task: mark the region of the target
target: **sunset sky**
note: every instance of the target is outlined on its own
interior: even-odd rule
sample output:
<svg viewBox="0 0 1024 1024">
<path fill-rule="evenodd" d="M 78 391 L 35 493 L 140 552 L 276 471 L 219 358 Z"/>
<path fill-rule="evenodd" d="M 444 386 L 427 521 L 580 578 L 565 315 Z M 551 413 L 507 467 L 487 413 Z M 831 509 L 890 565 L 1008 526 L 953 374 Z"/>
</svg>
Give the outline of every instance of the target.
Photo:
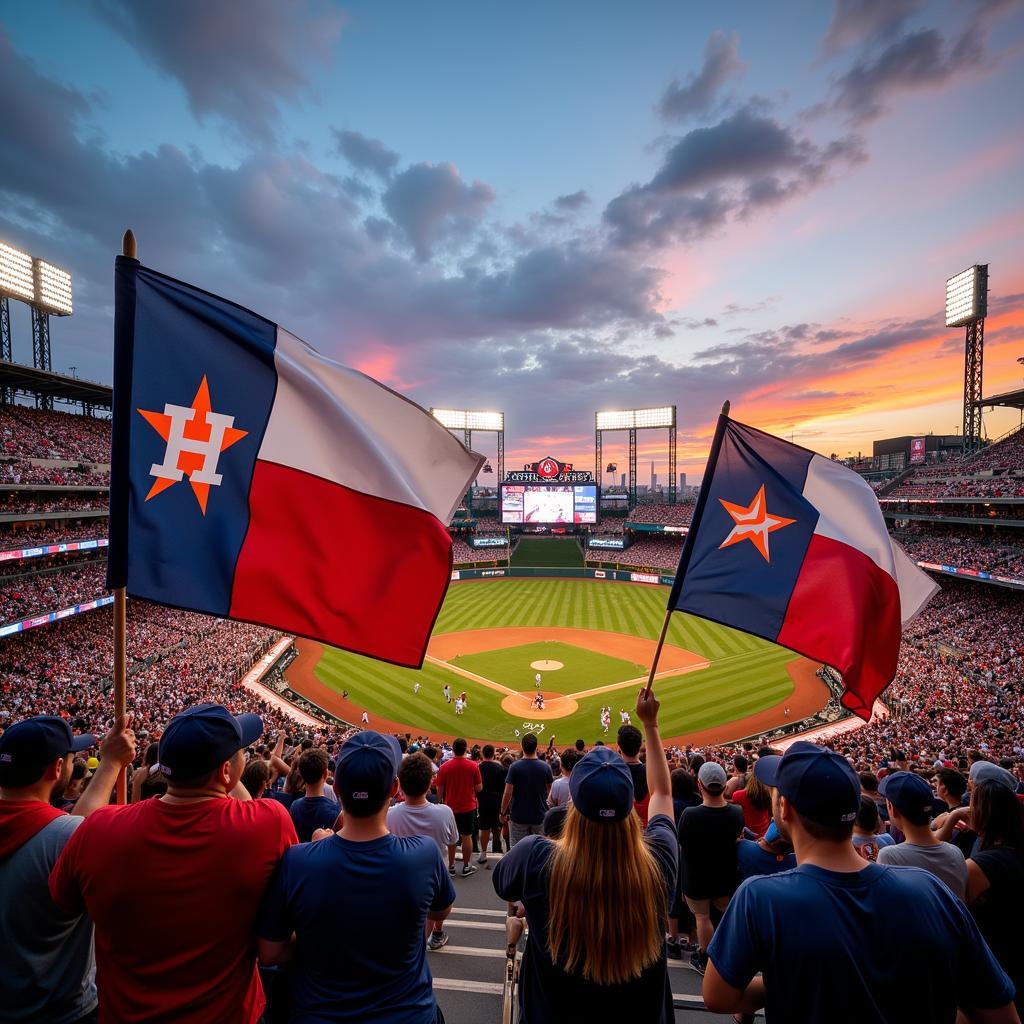
<svg viewBox="0 0 1024 1024">
<path fill-rule="evenodd" d="M 1013 0 L 843 0 L 779 4 L 758 2 L 358 3 L 180 0 L 172 4 L 15 0 L 0 9 L 0 239 L 71 270 L 77 312 L 52 326 L 54 368 L 111 381 L 111 267 L 125 226 L 136 230 L 142 262 L 252 307 L 328 353 L 430 406 L 504 410 L 508 466 L 550 455 L 592 468 L 594 410 L 675 403 L 679 410 L 680 469 L 699 478 L 717 409 L 730 398 L 735 417 L 828 454 L 870 452 L 872 439 L 900 434 L 953 433 L 961 418 L 964 332 L 943 327 L 944 281 L 974 263 L 990 263 L 990 316 L 986 324 L 985 393 L 1024 385 L 1024 53 L 1024 5 Z M 666 437 L 642 435 L 640 483 L 665 470 Z M 32 360 L 28 313 L 12 304 L 15 358 Z M 1019 413 L 987 413 L 986 429 L 994 438 L 1019 422 Z M 605 457 L 625 468 L 625 434 L 606 439 Z M 493 441 L 480 435 L 476 447 L 493 457 Z"/>
</svg>

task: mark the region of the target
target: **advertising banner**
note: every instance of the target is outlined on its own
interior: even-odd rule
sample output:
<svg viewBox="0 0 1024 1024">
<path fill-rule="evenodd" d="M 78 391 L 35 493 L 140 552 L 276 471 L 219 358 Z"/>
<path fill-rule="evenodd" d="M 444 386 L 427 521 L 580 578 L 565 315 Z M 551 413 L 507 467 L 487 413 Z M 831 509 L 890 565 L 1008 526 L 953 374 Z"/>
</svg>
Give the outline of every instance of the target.
<svg viewBox="0 0 1024 1024">
<path fill-rule="evenodd" d="M 636 582 L 652 584 L 660 584 L 660 577 L 656 575 L 644 573 L 630 572 L 629 577 L 632 582 Z"/>
<path fill-rule="evenodd" d="M 910 465 L 923 464 L 926 460 L 926 439 L 922 437 L 911 438 L 910 445 Z"/>
</svg>

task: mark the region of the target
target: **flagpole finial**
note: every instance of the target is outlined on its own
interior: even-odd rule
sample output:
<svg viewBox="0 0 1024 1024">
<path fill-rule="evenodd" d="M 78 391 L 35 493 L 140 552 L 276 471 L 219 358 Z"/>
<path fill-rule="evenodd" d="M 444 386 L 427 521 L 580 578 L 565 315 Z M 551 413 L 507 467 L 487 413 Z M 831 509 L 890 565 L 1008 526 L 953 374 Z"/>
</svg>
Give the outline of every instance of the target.
<svg viewBox="0 0 1024 1024">
<path fill-rule="evenodd" d="M 721 415 L 728 416 L 730 411 L 730 401 L 726 400 L 723 404 L 722 408 Z"/>
<path fill-rule="evenodd" d="M 127 229 L 124 233 L 123 237 L 122 254 L 127 257 L 132 258 L 137 258 L 137 249 L 135 236 L 131 229 Z"/>
</svg>

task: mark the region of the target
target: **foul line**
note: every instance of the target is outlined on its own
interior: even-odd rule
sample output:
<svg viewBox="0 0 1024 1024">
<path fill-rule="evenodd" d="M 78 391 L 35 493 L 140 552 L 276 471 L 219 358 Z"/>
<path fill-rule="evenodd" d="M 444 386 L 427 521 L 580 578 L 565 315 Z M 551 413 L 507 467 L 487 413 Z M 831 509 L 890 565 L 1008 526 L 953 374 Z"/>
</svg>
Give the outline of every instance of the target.
<svg viewBox="0 0 1024 1024">
<path fill-rule="evenodd" d="M 518 695 L 518 692 L 504 685 L 476 674 L 460 667 L 427 654 L 425 660 L 433 665 L 444 668 L 456 674 L 464 677 L 507 695 Z"/>
</svg>

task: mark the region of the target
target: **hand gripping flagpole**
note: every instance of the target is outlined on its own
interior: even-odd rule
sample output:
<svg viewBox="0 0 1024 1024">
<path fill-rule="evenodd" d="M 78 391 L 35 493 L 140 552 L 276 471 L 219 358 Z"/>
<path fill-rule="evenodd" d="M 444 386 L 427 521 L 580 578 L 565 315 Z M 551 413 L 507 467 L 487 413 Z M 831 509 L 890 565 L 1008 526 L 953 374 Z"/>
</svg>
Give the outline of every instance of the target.
<svg viewBox="0 0 1024 1024">
<path fill-rule="evenodd" d="M 674 609 L 674 602 L 669 601 L 666 611 L 645 690 L 645 694 L 649 694 L 651 690 Z M 721 414 L 712 444 L 708 462 L 709 467 L 714 464 L 722 439 L 725 423 L 730 411 L 730 403 L 728 399 L 723 405 Z M 698 501 L 698 505 L 691 523 L 690 531 L 696 529 L 706 492 L 707 474 L 706 470 L 705 478 L 702 482 L 702 494 Z M 681 582 L 677 579 L 673 592 Z"/>
<path fill-rule="evenodd" d="M 123 585 L 114 589 L 114 661 L 113 668 L 115 729 L 119 731 L 124 730 L 126 717 L 126 590 Z M 122 767 L 116 780 L 116 804 L 127 804 L 127 785 L 126 768 Z M 130 229 L 124 232 L 122 254 L 133 259 L 137 258 L 136 238 Z"/>
</svg>

